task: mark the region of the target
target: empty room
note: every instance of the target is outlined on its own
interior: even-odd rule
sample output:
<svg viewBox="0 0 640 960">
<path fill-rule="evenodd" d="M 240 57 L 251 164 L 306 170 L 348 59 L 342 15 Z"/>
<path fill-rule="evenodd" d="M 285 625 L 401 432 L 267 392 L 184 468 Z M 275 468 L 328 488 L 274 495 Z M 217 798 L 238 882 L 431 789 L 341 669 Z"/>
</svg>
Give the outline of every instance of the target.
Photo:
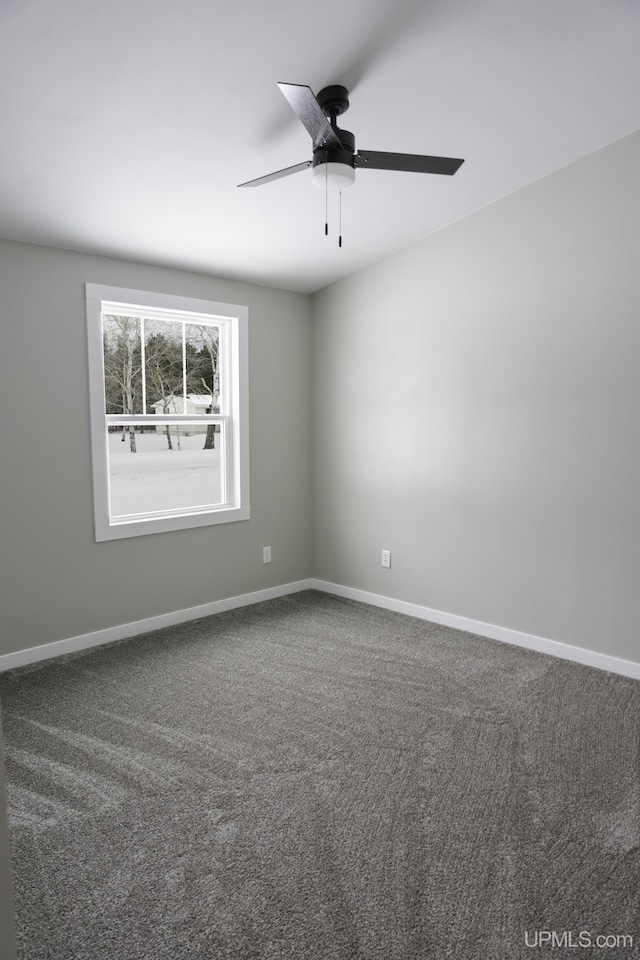
<svg viewBox="0 0 640 960">
<path fill-rule="evenodd" d="M 6 0 L 0 7 L 0 362 L 2 481 L 0 685 L 0 960 L 517 960 L 533 956 L 631 959 L 640 956 L 640 430 L 640 6 L 627 0 L 329 0 L 324 4 L 143 0 Z"/>
</svg>

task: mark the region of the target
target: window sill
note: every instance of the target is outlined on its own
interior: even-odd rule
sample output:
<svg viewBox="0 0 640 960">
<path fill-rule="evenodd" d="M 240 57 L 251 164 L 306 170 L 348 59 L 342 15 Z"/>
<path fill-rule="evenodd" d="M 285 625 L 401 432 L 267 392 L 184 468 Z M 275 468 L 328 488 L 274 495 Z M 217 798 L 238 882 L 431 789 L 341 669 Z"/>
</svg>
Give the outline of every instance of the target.
<svg viewBox="0 0 640 960">
<path fill-rule="evenodd" d="M 96 542 L 128 538 L 172 531 L 246 520 L 250 519 L 250 507 L 224 507 L 212 512 L 176 514 L 165 517 L 130 519 L 100 523 L 96 523 Z"/>
</svg>

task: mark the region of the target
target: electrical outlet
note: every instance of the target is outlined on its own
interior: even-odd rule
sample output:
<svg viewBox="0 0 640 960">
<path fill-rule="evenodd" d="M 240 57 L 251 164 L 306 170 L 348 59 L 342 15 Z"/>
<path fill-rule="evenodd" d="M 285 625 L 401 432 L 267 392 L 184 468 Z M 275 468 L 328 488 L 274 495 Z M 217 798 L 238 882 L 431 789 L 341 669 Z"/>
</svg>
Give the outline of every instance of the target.
<svg viewBox="0 0 640 960">
<path fill-rule="evenodd" d="M 271 546 L 264 546 L 263 549 L 263 564 L 270 563 L 272 559 L 271 552 Z"/>
<path fill-rule="evenodd" d="M 382 567 L 387 568 L 391 568 L 391 551 L 383 549 L 382 552 L 382 556 L 381 563 Z"/>
</svg>

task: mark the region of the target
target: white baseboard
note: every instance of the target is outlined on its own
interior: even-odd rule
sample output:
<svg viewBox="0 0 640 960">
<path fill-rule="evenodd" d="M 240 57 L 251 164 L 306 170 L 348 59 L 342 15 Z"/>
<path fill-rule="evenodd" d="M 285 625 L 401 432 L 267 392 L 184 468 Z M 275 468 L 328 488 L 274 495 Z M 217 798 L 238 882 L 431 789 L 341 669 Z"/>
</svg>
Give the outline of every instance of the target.
<svg viewBox="0 0 640 960">
<path fill-rule="evenodd" d="M 311 588 L 324 592 L 366 603 L 482 636 L 625 676 L 634 679 L 640 679 L 640 663 L 630 661 L 556 641 L 471 619 L 361 590 L 340 585 L 312 578 L 309 582 Z"/>
<path fill-rule="evenodd" d="M 0 655 L 0 672 L 70 653 L 76 652 L 177 624 L 223 612 L 228 610 L 277 598 L 312 588 L 311 580 L 302 580 L 232 597 L 112 627 L 11 653 Z"/>
<path fill-rule="evenodd" d="M 358 601 L 550 655 L 631 678 L 640 680 L 640 663 L 630 661 L 514 630 L 490 624 L 411 603 L 314 578 L 297 581 L 172 612 L 11 653 L 0 655 L 0 672 L 142 634 L 154 630 L 311 589 Z"/>
</svg>

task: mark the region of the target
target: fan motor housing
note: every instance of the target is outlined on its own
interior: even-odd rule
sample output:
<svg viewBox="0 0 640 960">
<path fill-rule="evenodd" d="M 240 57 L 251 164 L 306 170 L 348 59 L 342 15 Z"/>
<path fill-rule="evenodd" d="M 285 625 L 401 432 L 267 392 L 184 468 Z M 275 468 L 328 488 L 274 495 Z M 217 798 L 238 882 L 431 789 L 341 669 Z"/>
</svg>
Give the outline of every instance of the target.
<svg viewBox="0 0 640 960">
<path fill-rule="evenodd" d="M 317 147 L 313 152 L 313 168 L 324 163 L 340 163 L 355 167 L 355 136 L 349 131 L 343 130 L 335 127 L 335 130 L 342 144 L 342 149 L 330 147 L 322 146 Z"/>
</svg>

